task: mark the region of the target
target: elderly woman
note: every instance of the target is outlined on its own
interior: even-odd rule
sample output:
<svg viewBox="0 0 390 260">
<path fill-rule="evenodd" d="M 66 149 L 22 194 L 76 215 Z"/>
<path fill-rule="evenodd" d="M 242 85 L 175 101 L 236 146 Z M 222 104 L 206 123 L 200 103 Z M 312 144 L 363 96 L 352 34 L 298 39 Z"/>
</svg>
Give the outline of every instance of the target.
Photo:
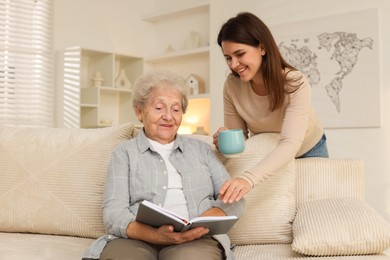
<svg viewBox="0 0 390 260">
<path fill-rule="evenodd" d="M 218 199 L 218 192 L 223 184 L 229 177 L 227 171 L 215 155 L 208 144 L 192 138 L 178 135 L 177 132 L 188 104 L 183 80 L 170 72 L 164 71 L 154 71 L 142 75 L 135 84 L 133 104 L 137 116 L 144 126 L 138 136 L 119 145 L 113 152 L 107 176 L 103 206 L 104 221 L 108 234 L 96 241 L 87 251 L 83 259 L 165 259 L 169 260 L 182 259 L 234 259 L 227 234 L 208 236 L 208 229 L 201 227 L 194 228 L 184 232 L 175 232 L 172 226 L 166 225 L 157 228 L 135 221 L 135 217 L 140 203 L 146 200 L 161 206 L 189 219 L 199 216 L 241 215 L 245 202 L 242 200 L 232 204 L 225 204 Z"/>
</svg>

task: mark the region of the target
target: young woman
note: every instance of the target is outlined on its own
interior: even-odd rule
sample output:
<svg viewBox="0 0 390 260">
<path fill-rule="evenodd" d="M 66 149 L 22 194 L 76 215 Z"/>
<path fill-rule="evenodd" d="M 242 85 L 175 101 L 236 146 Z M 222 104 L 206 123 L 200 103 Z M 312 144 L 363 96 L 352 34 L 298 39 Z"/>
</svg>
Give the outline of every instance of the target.
<svg viewBox="0 0 390 260">
<path fill-rule="evenodd" d="M 273 132 L 280 133 L 280 139 L 276 148 L 257 165 L 245 172 L 238 178 L 227 180 L 220 191 L 220 199 L 227 204 L 239 200 L 258 183 L 264 181 L 281 167 L 293 158 L 316 157 L 328 157 L 325 134 L 321 123 L 311 105 L 311 87 L 305 76 L 284 60 L 270 31 L 264 23 L 255 15 L 246 12 L 229 19 L 221 28 L 217 39 L 231 73 L 226 79 L 223 92 L 224 100 L 224 127 L 219 128 L 213 137 L 216 148 L 218 148 L 218 134 L 221 130 L 242 128 L 246 138 L 260 133 Z"/>
</svg>

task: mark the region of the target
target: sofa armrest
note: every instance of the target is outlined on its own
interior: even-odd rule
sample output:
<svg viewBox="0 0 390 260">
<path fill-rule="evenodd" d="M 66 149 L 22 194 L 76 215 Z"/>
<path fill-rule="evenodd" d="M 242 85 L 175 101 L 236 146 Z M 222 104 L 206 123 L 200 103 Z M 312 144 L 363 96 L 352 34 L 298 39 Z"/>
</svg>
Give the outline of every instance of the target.
<svg viewBox="0 0 390 260">
<path fill-rule="evenodd" d="M 352 159 L 339 159 L 317 158 L 305 158 L 303 159 L 296 159 L 296 171 L 297 205 L 298 207 L 305 203 L 310 201 L 329 198 L 346 197 L 364 200 L 365 196 L 365 187 L 364 164 L 362 160 Z"/>
</svg>

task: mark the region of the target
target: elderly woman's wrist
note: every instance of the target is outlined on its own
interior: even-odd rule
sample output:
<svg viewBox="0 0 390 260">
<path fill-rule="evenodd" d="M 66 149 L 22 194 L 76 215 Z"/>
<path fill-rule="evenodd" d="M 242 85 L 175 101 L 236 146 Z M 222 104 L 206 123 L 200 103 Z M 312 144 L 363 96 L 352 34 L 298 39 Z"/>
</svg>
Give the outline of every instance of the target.
<svg viewBox="0 0 390 260">
<path fill-rule="evenodd" d="M 138 227 L 137 226 L 138 223 L 134 221 L 131 221 L 128 225 L 126 229 L 126 232 L 127 238 L 137 239 L 138 235 L 137 237 L 137 228 L 140 228 Z"/>
</svg>

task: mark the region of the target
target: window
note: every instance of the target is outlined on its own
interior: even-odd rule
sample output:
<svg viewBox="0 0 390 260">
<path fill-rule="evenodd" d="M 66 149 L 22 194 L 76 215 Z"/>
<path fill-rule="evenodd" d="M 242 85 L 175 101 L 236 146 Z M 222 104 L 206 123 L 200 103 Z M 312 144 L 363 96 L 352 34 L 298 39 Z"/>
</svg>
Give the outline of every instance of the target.
<svg viewBox="0 0 390 260">
<path fill-rule="evenodd" d="M 0 126 L 53 126 L 54 122 L 54 58 L 52 34 L 52 0 L 0 0 Z"/>
</svg>

